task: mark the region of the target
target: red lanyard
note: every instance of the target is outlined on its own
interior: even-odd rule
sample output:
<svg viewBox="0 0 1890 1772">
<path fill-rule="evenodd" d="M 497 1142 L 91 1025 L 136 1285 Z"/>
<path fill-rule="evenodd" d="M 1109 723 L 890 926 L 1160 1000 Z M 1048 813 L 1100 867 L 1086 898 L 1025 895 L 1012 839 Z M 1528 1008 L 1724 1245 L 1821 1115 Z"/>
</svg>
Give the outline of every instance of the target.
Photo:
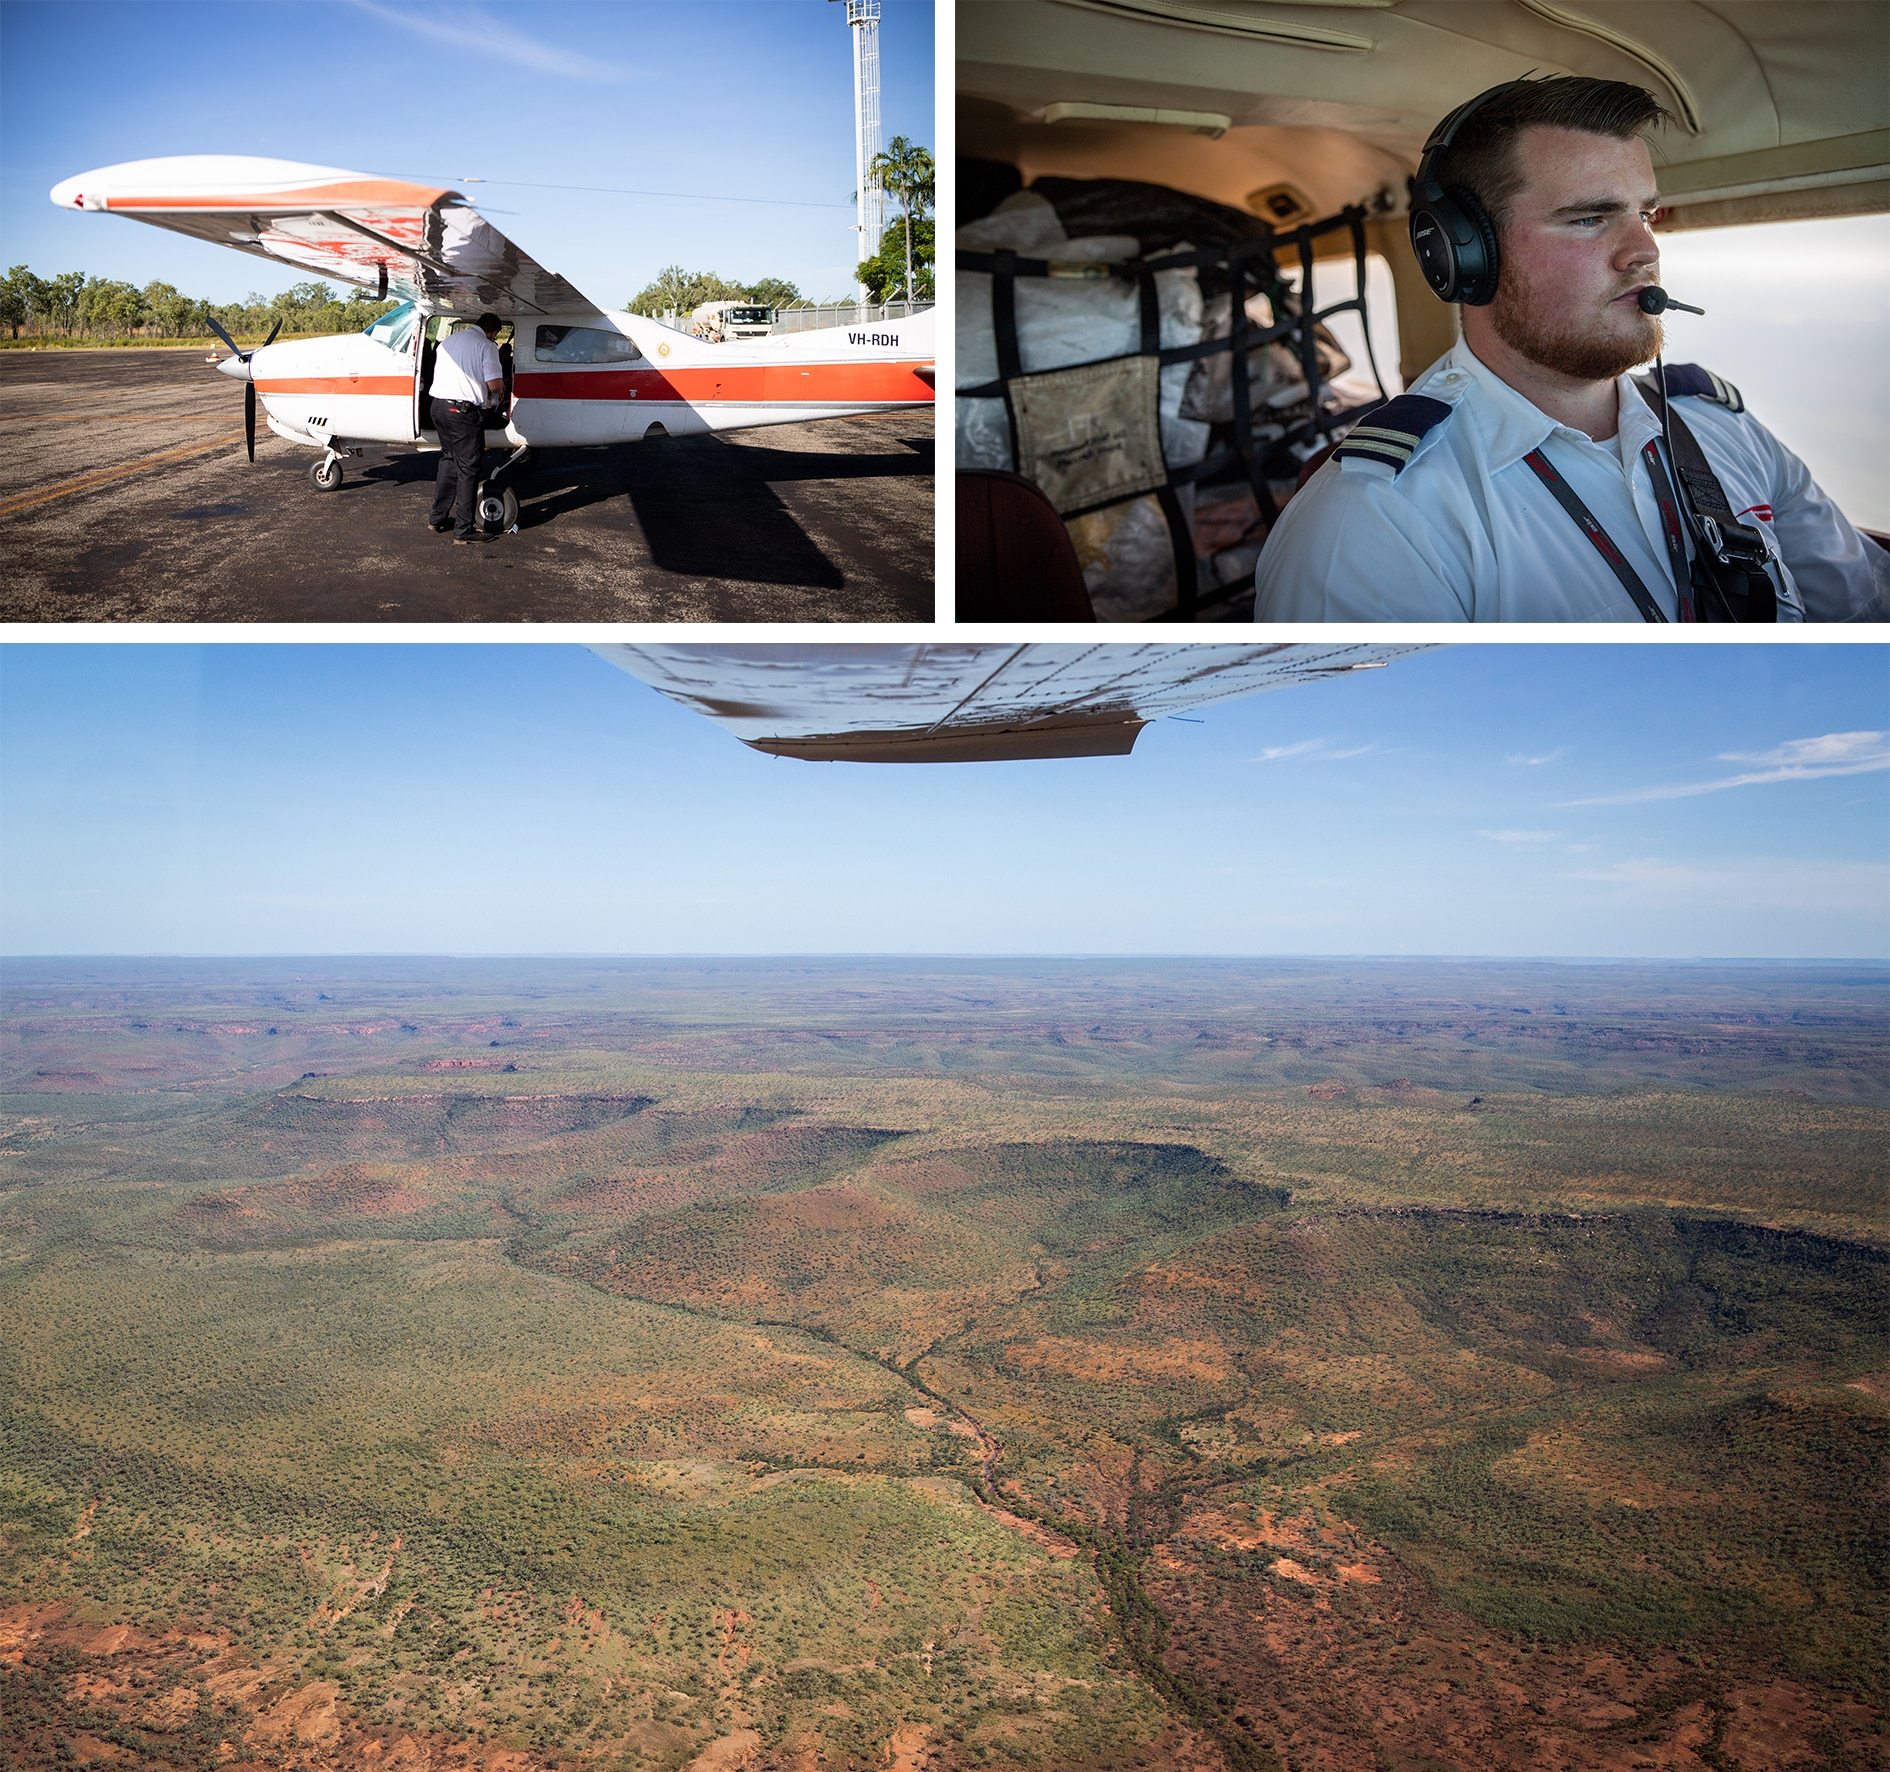
<svg viewBox="0 0 1890 1772">
<path fill-rule="evenodd" d="M 1660 512 L 1678 597 L 1679 618 L 1682 623 L 1697 622 L 1690 571 L 1687 562 L 1681 524 L 1671 481 L 1661 460 L 1656 441 L 1650 440 L 1642 451 Z"/>
</svg>

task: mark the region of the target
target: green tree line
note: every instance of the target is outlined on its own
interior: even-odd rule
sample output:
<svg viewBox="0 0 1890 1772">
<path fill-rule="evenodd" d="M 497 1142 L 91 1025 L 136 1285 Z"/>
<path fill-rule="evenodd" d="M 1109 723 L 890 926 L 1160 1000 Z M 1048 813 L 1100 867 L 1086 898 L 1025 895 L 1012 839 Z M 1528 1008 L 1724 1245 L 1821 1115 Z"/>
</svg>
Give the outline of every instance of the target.
<svg viewBox="0 0 1890 1772">
<path fill-rule="evenodd" d="M 326 282 L 300 282 L 272 299 L 253 292 L 241 303 L 216 304 L 183 294 L 167 283 L 154 280 L 141 289 L 130 283 L 67 272 L 48 279 L 37 276 L 26 265 L 16 265 L 0 281 L 0 321 L 13 337 L 174 339 L 208 336 L 211 317 L 237 339 L 262 338 L 281 320 L 283 334 L 329 334 L 361 330 L 399 304 L 395 299 L 342 298 Z"/>
<path fill-rule="evenodd" d="M 732 282 L 713 272 L 685 270 L 681 265 L 667 266 L 629 302 L 627 311 L 649 317 L 659 317 L 669 310 L 685 315 L 704 303 L 720 301 L 745 301 L 778 309 L 811 305 L 793 282 L 771 276 L 745 285 Z"/>
</svg>

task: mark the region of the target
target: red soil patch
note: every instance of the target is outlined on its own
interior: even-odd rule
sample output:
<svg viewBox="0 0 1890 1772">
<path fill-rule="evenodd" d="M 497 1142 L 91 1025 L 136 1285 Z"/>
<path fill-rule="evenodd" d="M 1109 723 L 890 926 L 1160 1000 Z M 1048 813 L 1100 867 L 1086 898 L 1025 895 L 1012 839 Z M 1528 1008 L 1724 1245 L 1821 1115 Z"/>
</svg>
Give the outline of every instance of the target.
<svg viewBox="0 0 1890 1772">
<path fill-rule="evenodd" d="M 214 1740 L 193 1736 L 190 1751 L 212 1750 L 223 1772 L 362 1772 L 366 1768 L 421 1772 L 554 1772 L 549 1763 L 524 1751 L 460 1740 L 435 1732 L 364 1725 L 328 1680 L 306 1680 L 297 1660 L 288 1655 L 252 1656 L 220 1633 L 152 1632 L 124 1624 L 100 1625 L 75 1622 L 63 1605 L 0 1607 L 0 1664 L 12 1667 L 17 1699 L 7 1718 L 7 1744 L 27 1755 L 26 1764 L 52 1764 L 56 1741 L 70 1739 L 83 1764 L 149 1766 L 182 1764 L 186 1730 L 201 1730 L 206 1709 L 215 1722 Z M 49 1677 L 56 1651 L 76 1652 L 85 1659 L 56 1686 Z"/>
<path fill-rule="evenodd" d="M 1196 1506 L 1151 1557 L 1146 1589 L 1170 1622 L 1165 1663 L 1199 1691 L 1224 1697 L 1224 1714 L 1251 1742 L 1301 1772 L 1706 1772 L 1713 1766 L 1771 1772 L 1885 1765 L 1873 1713 L 1856 1698 L 1775 1675 L 1741 1678 L 1729 1669 L 1684 1664 L 1670 1651 L 1617 1656 L 1604 1647 L 1538 1648 L 1532 1652 L 1441 1605 L 1427 1586 L 1359 1527 L 1307 1512 L 1287 1517 L 1225 1499 Z"/>
</svg>

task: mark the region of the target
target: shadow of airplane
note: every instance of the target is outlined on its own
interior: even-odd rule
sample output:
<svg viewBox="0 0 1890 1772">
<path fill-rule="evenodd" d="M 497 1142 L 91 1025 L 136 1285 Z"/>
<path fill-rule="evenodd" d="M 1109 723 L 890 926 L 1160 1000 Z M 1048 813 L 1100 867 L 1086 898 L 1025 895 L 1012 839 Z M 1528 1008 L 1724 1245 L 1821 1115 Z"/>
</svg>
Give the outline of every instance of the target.
<svg viewBox="0 0 1890 1772">
<path fill-rule="evenodd" d="M 809 536 L 773 488 L 777 484 L 930 477 L 933 471 L 932 439 L 900 439 L 908 454 L 805 451 L 736 444 L 710 434 L 618 446 L 545 450 L 509 479 L 520 499 L 520 533 L 554 523 L 559 517 L 626 496 L 656 567 L 683 576 L 838 590 L 845 576 Z M 362 478 L 405 485 L 434 479 L 438 460 L 434 455 L 401 454 L 364 470 Z M 503 457 L 488 454 L 487 470 L 496 469 Z"/>
</svg>

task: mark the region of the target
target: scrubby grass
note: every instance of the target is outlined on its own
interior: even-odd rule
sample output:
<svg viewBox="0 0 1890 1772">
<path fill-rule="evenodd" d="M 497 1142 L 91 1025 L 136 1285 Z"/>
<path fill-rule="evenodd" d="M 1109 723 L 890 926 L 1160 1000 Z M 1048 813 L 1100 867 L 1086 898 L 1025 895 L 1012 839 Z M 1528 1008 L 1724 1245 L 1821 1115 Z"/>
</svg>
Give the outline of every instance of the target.
<svg viewBox="0 0 1890 1772">
<path fill-rule="evenodd" d="M 902 1719 L 939 1718 L 979 1696 L 1084 1682 L 1085 1742 L 1158 1725 L 1147 1692 L 1105 1668 L 1096 1590 L 1085 1566 L 1045 1556 L 960 1499 L 885 1474 L 915 1465 L 926 1438 L 900 1411 L 910 1396 L 875 1365 L 782 1330 L 757 1334 L 517 1269 L 494 1245 L 348 1243 L 324 1248 L 188 1258 L 61 1253 L 0 1294 L 8 1412 L 0 1519 L 8 1584 L 19 1594 L 103 1604 L 115 1617 L 161 1626 L 185 1616 L 264 1651 L 287 1643 L 369 1717 L 478 1730 L 515 1714 L 525 1737 L 565 1727 L 538 1676 L 581 1688 L 586 1728 L 621 1736 L 658 1720 L 698 1747 L 739 1709 L 772 1739 L 812 1726 L 843 1753 L 863 1756 Z M 819 1707 L 843 1690 L 854 1720 L 838 1729 Z"/>
</svg>

